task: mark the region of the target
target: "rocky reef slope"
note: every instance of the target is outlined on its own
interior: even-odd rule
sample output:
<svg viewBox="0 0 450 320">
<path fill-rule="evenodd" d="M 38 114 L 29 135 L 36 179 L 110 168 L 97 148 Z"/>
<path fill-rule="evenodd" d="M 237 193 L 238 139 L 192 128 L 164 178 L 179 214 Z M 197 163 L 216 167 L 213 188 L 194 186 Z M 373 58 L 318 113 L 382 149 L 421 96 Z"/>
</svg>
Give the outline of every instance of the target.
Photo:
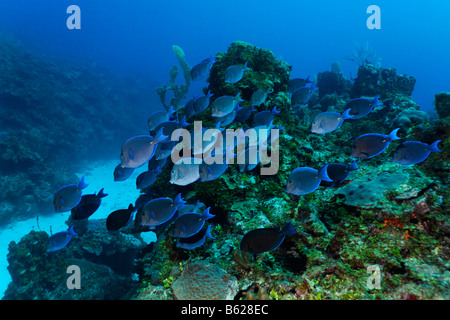
<svg viewBox="0 0 450 320">
<path fill-rule="evenodd" d="M 276 105 L 280 113 L 274 116 L 274 124 L 284 127 L 280 134 L 280 166 L 277 175 L 261 176 L 258 169 L 239 173 L 237 166 L 230 165 L 225 173 L 214 181 L 198 182 L 182 187 L 169 183 L 172 166 L 170 160 L 148 191 L 155 197 L 174 197 L 180 192 L 189 204 L 202 203 L 216 216 L 208 221 L 214 240 L 208 238 L 202 247 L 191 250 L 178 249 L 171 228 L 156 229 L 158 240 L 136 255 L 132 268 L 126 271 L 139 275 L 139 289 L 132 294 L 122 293 L 122 297 L 142 299 L 212 299 L 216 298 L 259 299 L 448 299 L 450 295 L 450 224 L 448 212 L 449 135 L 448 94 L 436 94 L 436 110 L 441 118 L 430 120 L 411 97 L 415 82 L 414 77 L 397 74 L 396 69 L 361 65 L 354 81 L 346 78 L 334 64 L 332 70 L 319 72 L 316 84 L 319 88 L 304 107 L 292 112 L 287 91 L 292 67 L 288 63 L 278 60 L 271 51 L 242 42 L 233 42 L 227 52 L 217 54 L 204 93 L 211 92 L 215 98 L 225 94 L 234 95 L 241 91 L 242 107 L 250 107 L 250 95 L 257 90 L 273 90 L 266 101 L 257 107 L 257 111 L 270 110 Z M 440 139 L 442 153 L 434 153 L 424 162 L 411 166 L 405 166 L 392 162 L 392 154 L 399 142 L 392 143 L 386 151 L 376 157 L 358 162 L 359 170 L 353 171 L 345 183 L 332 187 L 320 186 L 314 193 L 298 196 L 285 193 L 287 177 L 292 170 L 300 166 L 318 168 L 330 162 L 351 163 L 351 146 L 356 137 L 370 132 L 386 134 L 399 126 L 402 140 L 414 140 L 430 143 Z M 8 298 L 55 297 L 47 293 L 37 293 L 27 286 L 27 271 L 35 265 L 27 259 L 46 259 L 46 268 L 57 268 L 61 259 L 84 259 L 97 264 L 108 265 L 108 259 L 97 259 L 97 245 L 91 242 L 93 230 L 74 238 L 73 243 L 50 257 L 44 252 L 35 253 L 46 239 L 46 234 L 32 233 L 19 243 L 10 245 L 10 271 L 14 276 Z M 318 113 L 325 111 L 343 112 L 348 101 L 355 97 L 379 95 L 383 104 L 361 119 L 345 121 L 338 131 L 322 135 L 310 133 L 311 121 Z M 283 225 L 290 221 L 297 234 L 288 236 L 276 250 L 249 258 L 240 252 L 240 241 L 248 231 L 258 228 Z M 246 63 L 251 68 L 238 83 L 228 84 L 223 81 L 224 71 L 229 65 Z M 381 281 L 379 288 L 368 286 L 369 273 L 375 266 L 380 271 Z M 205 126 L 214 126 L 209 109 L 189 120 L 202 120 Z M 234 122 L 228 128 L 251 127 L 251 118 L 245 122 Z M 117 233 L 124 236 L 137 231 L 130 226 Z M 101 243 L 112 236 L 104 232 L 97 241 Z M 111 259 L 123 257 L 113 249 Z M 40 274 L 34 278 L 54 282 Z M 190 290 L 191 281 L 195 281 L 195 290 Z M 102 299 L 111 296 L 97 295 Z"/>
</svg>

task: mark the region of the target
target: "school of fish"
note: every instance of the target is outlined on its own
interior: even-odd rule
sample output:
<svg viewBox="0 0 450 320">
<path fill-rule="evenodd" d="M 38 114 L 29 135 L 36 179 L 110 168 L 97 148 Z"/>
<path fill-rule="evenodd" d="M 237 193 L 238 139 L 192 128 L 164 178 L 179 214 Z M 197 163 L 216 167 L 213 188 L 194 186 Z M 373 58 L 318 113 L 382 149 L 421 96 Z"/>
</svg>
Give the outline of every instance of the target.
<svg viewBox="0 0 450 320">
<path fill-rule="evenodd" d="M 213 94 L 209 91 L 204 95 L 191 97 L 184 106 L 184 117 L 179 120 L 176 110 L 172 107 L 168 110 L 155 112 L 148 118 L 149 135 L 141 135 L 132 137 L 123 143 L 120 155 L 120 162 L 114 170 L 114 181 L 124 181 L 132 175 L 135 169 L 147 164 L 149 169 L 136 178 L 136 188 L 142 191 L 151 186 L 155 181 L 170 157 L 176 151 L 177 141 L 172 141 L 171 137 L 179 138 L 176 133 L 190 125 L 186 120 L 210 108 L 212 117 L 216 120 L 216 129 L 222 133 L 227 125 L 248 120 L 259 105 L 263 104 L 272 92 L 272 88 L 261 88 L 252 94 L 250 101 L 250 108 L 241 107 L 241 92 L 236 92 L 234 96 L 220 96 L 212 100 Z M 141 231 L 165 228 L 172 226 L 172 236 L 177 238 L 177 248 L 191 250 L 203 245 L 208 238 L 214 239 L 210 231 L 211 225 L 204 227 L 206 221 L 215 217 L 208 208 L 202 209 L 202 203 L 188 204 L 179 193 L 174 199 L 162 197 L 154 198 L 144 193 L 132 204 L 127 207 L 110 213 L 106 220 L 106 226 L 109 231 L 114 232 L 129 225 L 134 219 L 136 228 Z M 286 182 L 286 192 L 298 196 L 314 192 L 319 186 L 332 187 L 343 183 L 353 171 L 358 169 L 356 161 L 372 158 L 384 152 L 391 142 L 401 139 L 397 136 L 398 128 L 388 134 L 376 133 L 367 133 L 356 138 L 353 142 L 351 156 L 356 159 L 351 164 L 339 163 L 329 163 L 318 169 L 306 167 L 298 167 L 291 172 Z M 169 183 L 184 186 L 194 183 L 215 180 L 225 173 L 228 167 L 226 158 L 234 155 L 234 146 L 226 146 L 223 140 L 214 136 L 207 142 L 203 142 L 201 149 L 173 164 Z M 88 186 L 82 177 L 79 183 L 67 185 L 58 189 L 54 196 L 54 207 L 56 212 L 70 212 L 73 220 L 89 219 L 101 205 L 102 198 L 107 196 L 103 189 L 96 194 L 82 195 L 82 190 Z M 376 95 L 373 99 L 359 98 L 350 100 L 342 113 L 334 112 L 323 112 L 315 116 L 311 124 L 311 132 L 315 134 L 326 134 L 338 130 L 347 118 L 355 120 L 369 115 L 373 108 L 382 104 Z M 240 245 L 240 249 L 251 254 L 256 254 L 274 250 L 280 246 L 286 236 L 296 233 L 290 221 L 284 226 L 256 229 L 245 234 Z M 393 152 L 392 161 L 404 165 L 412 165 L 422 162 L 433 152 L 439 152 L 438 140 L 429 145 L 418 141 L 404 141 Z M 290 99 L 292 112 L 306 105 L 316 89 L 313 80 L 296 78 L 289 81 L 287 94 Z M 273 122 L 279 112 L 275 106 L 270 110 L 262 111 L 253 115 L 252 128 L 283 129 L 281 125 L 274 127 Z M 58 251 L 68 245 L 72 237 L 78 235 L 72 226 L 69 230 L 56 233 L 50 236 L 47 248 L 48 252 Z M 242 65 L 232 65 L 227 67 L 223 74 L 223 81 L 228 84 L 235 84 L 245 77 L 246 72 L 251 72 L 252 68 L 246 62 Z M 205 80 L 215 62 L 214 56 L 203 60 L 191 69 L 191 77 L 193 81 Z M 252 148 L 248 147 L 238 156 L 246 161 L 238 166 L 240 172 L 251 171 L 260 163 L 261 159 L 251 159 Z M 224 153 L 218 157 L 224 161 L 210 163 L 216 147 Z M 193 143 L 183 139 L 182 143 Z M 203 154 L 203 159 L 195 156 Z"/>
</svg>

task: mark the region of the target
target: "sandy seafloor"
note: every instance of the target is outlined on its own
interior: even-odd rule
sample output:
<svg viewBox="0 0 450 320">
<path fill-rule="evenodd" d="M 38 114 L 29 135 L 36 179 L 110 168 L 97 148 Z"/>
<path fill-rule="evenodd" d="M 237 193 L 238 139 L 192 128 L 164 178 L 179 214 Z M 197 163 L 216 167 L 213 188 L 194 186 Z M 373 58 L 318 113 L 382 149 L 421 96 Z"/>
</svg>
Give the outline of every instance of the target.
<svg viewBox="0 0 450 320">
<path fill-rule="evenodd" d="M 114 168 L 118 165 L 118 160 L 108 160 L 91 163 L 85 172 L 76 174 L 80 178 L 85 175 L 85 182 L 89 185 L 83 190 L 83 194 L 89 194 L 98 193 L 101 188 L 104 188 L 104 192 L 109 195 L 102 200 L 100 208 L 90 217 L 94 219 L 99 219 L 106 218 L 113 211 L 120 209 L 125 209 L 139 197 L 140 193 L 136 186 L 136 178 L 140 173 L 145 171 L 148 166 L 145 165 L 135 170 L 131 176 L 125 181 L 121 181 L 115 182 L 113 178 Z M 32 230 L 40 231 L 44 231 L 50 234 L 50 226 L 53 233 L 67 230 L 67 226 L 65 223 L 71 213 L 69 212 L 43 215 L 40 215 L 38 220 L 34 218 L 29 219 L 12 223 L 6 226 L 0 227 L 0 298 L 3 297 L 8 285 L 11 281 L 10 275 L 7 269 L 8 263 L 7 258 L 8 250 L 8 246 L 11 241 L 19 242 L 21 238 Z M 152 232 L 146 232 L 141 235 L 147 243 L 149 243 L 156 240 L 156 235 Z"/>
</svg>

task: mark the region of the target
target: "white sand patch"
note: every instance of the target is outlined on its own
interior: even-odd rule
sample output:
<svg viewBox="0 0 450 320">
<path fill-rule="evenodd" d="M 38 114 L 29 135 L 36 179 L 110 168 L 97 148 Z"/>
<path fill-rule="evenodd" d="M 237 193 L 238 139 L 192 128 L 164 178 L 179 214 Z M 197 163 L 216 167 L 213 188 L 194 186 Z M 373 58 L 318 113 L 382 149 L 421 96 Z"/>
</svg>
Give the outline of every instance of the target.
<svg viewBox="0 0 450 320">
<path fill-rule="evenodd" d="M 97 194 L 101 188 L 109 195 L 102 199 L 102 203 L 100 207 L 90 218 L 95 219 L 104 219 L 113 211 L 121 209 L 126 209 L 131 202 L 134 205 L 135 200 L 139 197 L 140 193 L 136 186 L 136 177 L 147 169 L 146 165 L 139 168 L 125 181 L 114 181 L 113 173 L 115 168 L 119 162 L 116 160 L 93 162 L 90 167 L 84 172 L 76 174 L 80 178 L 85 175 L 85 182 L 89 185 L 83 190 L 83 194 Z M 67 230 L 67 226 L 64 222 L 69 218 L 70 212 L 56 213 L 52 215 L 47 215 L 39 216 L 38 222 L 35 218 L 16 222 L 0 228 L 0 298 L 3 297 L 5 291 L 11 280 L 10 274 L 7 269 L 8 263 L 7 258 L 8 250 L 8 246 L 11 241 L 19 242 L 21 238 L 32 230 L 39 231 L 44 231 L 50 234 L 50 226 L 53 233 Z M 142 234 L 148 244 L 152 241 L 156 241 L 156 235 L 152 232 L 146 232 Z"/>
</svg>

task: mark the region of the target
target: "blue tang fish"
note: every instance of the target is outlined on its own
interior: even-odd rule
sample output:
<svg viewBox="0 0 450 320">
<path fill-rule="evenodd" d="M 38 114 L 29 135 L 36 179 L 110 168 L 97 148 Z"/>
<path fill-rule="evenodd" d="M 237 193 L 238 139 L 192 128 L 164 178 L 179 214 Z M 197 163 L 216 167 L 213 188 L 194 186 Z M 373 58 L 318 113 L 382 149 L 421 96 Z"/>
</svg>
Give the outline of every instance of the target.
<svg viewBox="0 0 450 320">
<path fill-rule="evenodd" d="M 80 220 L 85 219 L 89 217 L 100 207 L 101 203 L 101 199 L 109 195 L 105 193 L 103 187 L 97 194 L 93 194 L 83 195 L 78 205 L 71 210 L 71 217 L 75 220 Z"/>
<path fill-rule="evenodd" d="M 442 140 L 438 140 L 429 145 L 428 144 L 416 141 L 408 141 L 404 142 L 398 146 L 393 155 L 393 161 L 405 165 L 411 165 L 419 163 L 425 160 L 429 156 L 431 152 L 441 152 L 438 147 L 438 143 Z"/>
<path fill-rule="evenodd" d="M 238 103 L 243 101 L 240 96 L 240 92 L 235 96 L 222 96 L 214 100 L 211 104 L 212 113 L 210 114 L 214 117 L 222 117 L 234 111 Z"/>
<path fill-rule="evenodd" d="M 127 209 L 123 209 L 117 210 L 109 214 L 107 218 L 106 223 L 107 230 L 118 230 L 123 227 L 127 225 L 131 222 L 133 217 L 133 213 L 136 209 L 131 203 Z"/>
<path fill-rule="evenodd" d="M 272 251 L 278 248 L 285 238 L 285 236 L 295 234 L 296 232 L 292 227 L 292 223 L 290 222 L 283 227 L 279 227 L 263 228 L 252 230 L 245 234 L 241 241 L 240 246 L 240 250 L 253 254 L 257 254 L 265 252 Z"/>
<path fill-rule="evenodd" d="M 181 215 L 187 213 L 201 213 L 201 208 L 204 207 L 204 204 L 199 201 L 198 199 L 195 205 L 191 204 L 187 204 L 182 208 L 178 210 L 178 214 Z"/>
<path fill-rule="evenodd" d="M 353 118 L 349 113 L 351 109 L 346 109 L 342 114 L 334 112 L 323 112 L 315 116 L 312 125 L 311 132 L 321 134 L 332 132 L 338 129 L 346 119 Z"/>
<path fill-rule="evenodd" d="M 115 168 L 114 171 L 114 181 L 124 181 L 129 178 L 134 171 L 134 168 L 124 168 L 120 162 Z"/>
<path fill-rule="evenodd" d="M 387 148 L 391 141 L 401 139 L 396 135 L 399 128 L 395 129 L 388 135 L 377 134 L 373 133 L 362 135 L 355 139 L 352 148 L 352 152 L 351 156 L 355 158 L 368 159 L 377 155 L 383 152 Z"/>
<path fill-rule="evenodd" d="M 204 96 L 201 96 L 196 99 L 193 105 L 193 106 L 195 113 L 200 113 L 206 110 L 210 103 L 210 98 L 214 95 L 209 92 Z"/>
<path fill-rule="evenodd" d="M 273 91 L 269 88 L 266 90 L 259 90 L 253 93 L 250 99 L 250 102 L 252 106 L 256 106 L 262 104 L 266 101 L 268 94 L 272 93 Z"/>
<path fill-rule="evenodd" d="M 199 169 L 200 163 L 196 163 L 195 159 L 199 160 L 195 158 L 181 158 L 172 167 L 170 183 L 182 186 L 188 185 L 196 181 L 200 178 Z"/>
<path fill-rule="evenodd" d="M 247 61 L 243 66 L 237 65 L 230 66 L 226 69 L 224 74 L 225 82 L 231 84 L 237 83 L 237 82 L 241 80 L 243 76 L 245 71 L 250 70 L 252 69 L 247 66 Z"/>
<path fill-rule="evenodd" d="M 174 221 L 173 236 L 179 238 L 187 238 L 199 232 L 202 228 L 206 220 L 216 217 L 209 213 L 210 207 L 209 207 L 202 213 L 189 212 L 178 216 L 176 220 Z"/>
<path fill-rule="evenodd" d="M 181 197 L 181 193 L 176 196 L 174 200 L 167 198 L 159 198 L 151 200 L 144 205 L 143 207 L 141 225 L 147 226 L 152 229 L 168 221 L 172 218 L 176 211 L 184 207 L 186 203 Z"/>
<path fill-rule="evenodd" d="M 256 110 L 253 105 L 251 108 L 249 108 L 243 107 L 238 110 L 236 114 L 235 120 L 239 122 L 243 122 L 247 120 L 254 111 L 256 111 Z"/>
<path fill-rule="evenodd" d="M 216 126 L 221 126 L 219 125 L 226 126 L 230 124 L 235 120 L 237 113 L 242 107 L 239 106 L 239 103 L 237 103 L 234 110 L 224 116 L 218 117 L 216 117 Z"/>
<path fill-rule="evenodd" d="M 154 131 L 157 126 L 161 123 L 169 120 L 171 116 L 175 111 L 175 110 L 172 105 L 167 111 L 162 111 L 154 112 L 148 119 L 148 123 L 149 129 L 150 131 Z"/>
<path fill-rule="evenodd" d="M 291 105 L 292 107 L 296 107 L 304 105 L 309 101 L 314 91 L 317 90 L 317 89 L 312 82 L 311 84 L 297 89 L 297 90 L 292 93 L 291 98 Z"/>
<path fill-rule="evenodd" d="M 179 122 L 177 121 L 170 121 L 164 122 L 160 124 L 156 127 L 156 130 L 162 130 L 162 134 L 160 135 L 163 135 L 167 138 L 163 139 L 159 139 L 159 142 L 164 143 L 170 143 L 172 142 L 171 137 L 173 132 L 178 129 L 183 128 L 189 125 L 191 123 L 187 123 L 185 120 L 186 117 L 183 117 Z"/>
<path fill-rule="evenodd" d="M 64 212 L 69 211 L 76 206 L 77 206 L 81 199 L 82 195 L 82 190 L 89 185 L 84 183 L 84 175 L 78 184 L 72 184 L 61 187 L 54 195 L 54 201 L 53 201 L 56 212 Z"/>
<path fill-rule="evenodd" d="M 216 179 L 220 177 L 226 170 L 228 166 L 226 159 L 222 159 L 221 163 L 212 162 L 214 163 L 209 164 L 204 161 L 200 164 L 199 169 L 199 171 L 200 181 L 204 182 L 205 181 L 211 181 Z M 212 159 L 212 156 L 208 156 L 207 159 Z"/>
<path fill-rule="evenodd" d="M 207 76 L 209 74 L 210 70 L 215 62 L 216 62 L 213 56 L 211 56 L 208 58 L 203 60 L 192 68 L 191 71 L 191 77 L 193 81 L 197 81 L 201 80 Z"/>
<path fill-rule="evenodd" d="M 165 165 L 167 162 L 167 158 L 159 159 L 159 160 L 154 157 L 153 157 L 149 160 L 148 165 L 148 170 L 152 170 L 157 168 L 162 169 Z"/>
<path fill-rule="evenodd" d="M 209 238 L 214 239 L 210 232 L 211 225 L 207 225 L 209 226 L 205 229 L 200 230 L 199 232 L 187 238 L 179 238 L 177 242 L 176 246 L 183 249 L 191 250 L 199 247 L 203 245 L 206 240 L 206 238 Z"/>
<path fill-rule="evenodd" d="M 294 92 L 298 89 L 307 85 L 307 83 L 310 83 L 309 77 L 305 78 L 307 79 L 298 78 L 290 79 L 288 83 L 288 95 L 291 96 L 293 92 Z"/>
<path fill-rule="evenodd" d="M 331 182 L 332 180 L 328 177 L 327 170 L 328 165 L 325 165 L 320 171 L 307 167 L 300 167 L 293 170 L 290 174 L 287 181 L 287 187 L 286 192 L 296 195 L 302 195 L 307 194 L 316 190 L 319 186 L 322 180 Z"/>
<path fill-rule="evenodd" d="M 358 119 L 368 114 L 375 106 L 382 105 L 382 103 L 378 101 L 379 94 L 374 99 L 370 99 L 360 98 L 353 99 L 348 102 L 346 107 L 351 109 L 349 114 L 351 115 L 353 119 Z"/>
<path fill-rule="evenodd" d="M 355 159 L 350 165 L 338 163 L 332 163 L 328 164 L 327 169 L 327 173 L 328 177 L 332 180 L 331 182 L 323 180 L 321 181 L 321 185 L 328 186 L 335 186 L 340 184 L 346 180 L 349 175 L 351 171 L 358 170 L 357 166 L 357 162 Z"/>
<path fill-rule="evenodd" d="M 155 137 L 145 135 L 137 136 L 133 137 L 128 140 L 122 145 L 121 152 L 121 166 L 125 168 L 132 168 L 134 169 L 140 167 L 152 158 L 155 152 L 156 145 L 160 142 L 168 138 L 168 137 L 163 134 L 163 129 L 161 128 L 157 133 Z"/>
<path fill-rule="evenodd" d="M 142 173 L 137 176 L 136 181 L 136 185 L 137 189 L 144 189 L 152 185 L 155 181 L 157 177 L 157 176 L 161 171 L 158 167 L 157 169 L 149 170 Z"/>
<path fill-rule="evenodd" d="M 252 124 L 254 125 L 252 126 L 258 126 L 263 125 L 268 126 L 269 124 L 273 122 L 274 116 L 275 115 L 280 113 L 280 111 L 276 110 L 276 105 L 271 111 L 265 110 L 267 111 L 262 111 L 254 115 Z"/>
<path fill-rule="evenodd" d="M 162 143 L 158 144 L 154 155 L 152 159 L 159 160 L 166 159 L 172 154 L 173 150 L 173 149 L 178 143 L 178 141 L 172 141 L 168 143 Z"/>
<path fill-rule="evenodd" d="M 249 171 L 253 170 L 260 162 L 260 152 L 258 152 L 258 148 L 257 146 L 251 147 L 246 149 L 240 153 L 238 154 L 237 161 L 239 168 L 239 172 Z"/>
<path fill-rule="evenodd" d="M 73 226 L 67 231 L 59 232 L 49 237 L 46 251 L 49 252 L 57 251 L 67 246 L 67 245 L 70 241 L 72 237 L 77 235 L 77 233 L 73 230 L 74 226 Z"/>
<path fill-rule="evenodd" d="M 196 94 L 195 96 L 194 94 L 193 97 L 185 104 L 184 109 L 186 119 L 188 119 L 195 115 L 195 113 L 196 113 L 194 108 L 194 104 L 197 98 Z"/>
</svg>

